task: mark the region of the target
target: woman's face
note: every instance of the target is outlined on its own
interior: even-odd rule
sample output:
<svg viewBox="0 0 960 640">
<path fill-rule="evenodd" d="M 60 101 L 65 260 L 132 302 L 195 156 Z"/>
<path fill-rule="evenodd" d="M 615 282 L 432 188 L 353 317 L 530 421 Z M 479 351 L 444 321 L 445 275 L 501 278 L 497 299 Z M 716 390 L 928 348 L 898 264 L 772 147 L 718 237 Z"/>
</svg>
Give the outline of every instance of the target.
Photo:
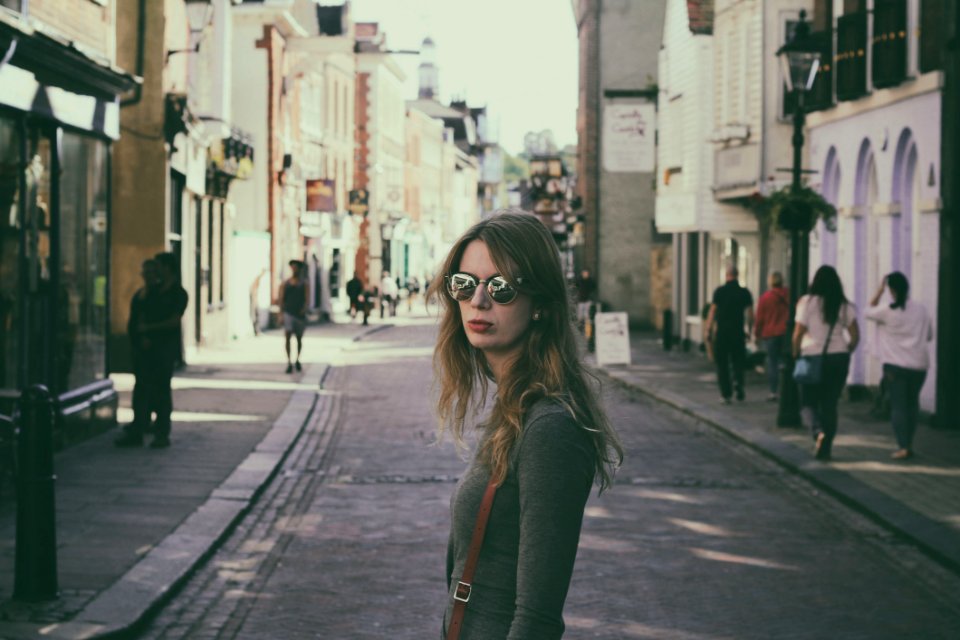
<svg viewBox="0 0 960 640">
<path fill-rule="evenodd" d="M 521 293 L 509 304 L 497 304 L 492 301 L 486 289 L 486 281 L 497 275 L 502 275 L 512 282 L 515 274 L 500 274 L 494 264 L 485 243 L 480 240 L 474 240 L 467 245 L 460 262 L 458 271 L 468 273 L 484 281 L 481 285 L 476 287 L 472 297 L 468 300 L 458 302 L 465 333 L 471 345 L 482 351 L 495 375 L 499 378 L 499 366 L 520 349 L 534 313 L 533 303 L 528 295 Z"/>
</svg>

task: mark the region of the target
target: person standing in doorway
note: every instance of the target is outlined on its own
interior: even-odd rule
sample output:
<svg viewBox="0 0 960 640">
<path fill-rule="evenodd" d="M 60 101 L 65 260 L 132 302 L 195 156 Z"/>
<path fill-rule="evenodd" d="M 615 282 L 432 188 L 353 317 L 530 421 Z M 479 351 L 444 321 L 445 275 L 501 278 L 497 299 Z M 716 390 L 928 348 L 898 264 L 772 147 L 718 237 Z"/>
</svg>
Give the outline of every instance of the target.
<svg viewBox="0 0 960 640">
<path fill-rule="evenodd" d="M 877 340 L 880 360 L 883 364 L 883 375 L 890 401 L 890 416 L 898 447 L 890 456 L 896 460 L 905 460 L 913 456 L 912 444 L 919 413 L 919 398 L 930 363 L 928 344 L 933 338 L 932 322 L 924 306 L 914 301 L 908 301 L 909 291 L 909 280 L 900 272 L 893 272 L 884 279 L 865 313 L 866 318 L 878 324 Z M 880 306 L 880 299 L 888 288 L 892 302 L 889 306 Z"/>
<path fill-rule="evenodd" d="M 188 304 L 188 294 L 179 283 L 179 265 L 174 254 L 166 252 L 155 255 L 157 279 L 156 288 L 147 295 L 137 327 L 137 335 L 145 346 L 143 371 L 146 378 L 146 392 L 156 416 L 151 448 L 166 448 L 170 446 L 171 420 L 173 405 L 171 383 L 175 365 L 180 355 L 182 317 Z M 144 425 L 139 424 L 115 443 L 119 446 L 141 446 Z"/>
<path fill-rule="evenodd" d="M 778 400 L 779 381 L 782 356 L 786 349 L 786 337 L 790 306 L 790 297 L 789 290 L 783 286 L 783 278 L 781 272 L 775 271 L 770 274 L 768 281 L 769 288 L 758 300 L 756 313 L 755 336 L 758 343 L 763 345 L 766 353 L 766 373 L 768 381 L 769 393 L 767 400 L 773 402 Z"/>
<path fill-rule="evenodd" d="M 738 283 L 738 269 L 734 266 L 729 266 L 726 271 L 726 283 L 715 290 L 706 322 L 705 335 L 714 335 L 714 354 L 722 403 L 730 404 L 734 389 L 731 384 L 731 369 L 737 400 L 742 402 L 745 398 L 744 383 L 744 374 L 746 355 L 746 339 L 752 329 L 753 321 L 753 300 L 749 291 Z M 745 315 L 747 328 L 746 333 L 744 329 Z"/>
<path fill-rule="evenodd" d="M 280 288 L 279 297 L 283 318 L 287 362 L 286 373 L 303 370 L 300 360 L 302 349 L 302 340 L 306 325 L 307 299 L 307 286 L 303 276 L 305 264 L 302 260 L 293 259 L 288 263 L 292 271 L 291 277 L 284 281 Z M 291 337 L 296 337 L 297 346 L 296 359 L 292 362 L 291 343 Z"/>
<path fill-rule="evenodd" d="M 131 356 L 135 381 L 132 396 L 133 421 L 124 427 L 121 436 L 114 441 L 117 446 L 141 446 L 143 435 L 151 427 L 153 404 L 149 395 L 148 382 L 149 372 L 146 367 L 151 346 L 151 341 L 140 333 L 140 326 L 149 297 L 155 290 L 158 283 L 157 265 L 153 259 L 147 259 L 142 263 L 141 270 L 143 286 L 139 288 L 131 299 L 127 328 L 131 351 Z"/>
</svg>

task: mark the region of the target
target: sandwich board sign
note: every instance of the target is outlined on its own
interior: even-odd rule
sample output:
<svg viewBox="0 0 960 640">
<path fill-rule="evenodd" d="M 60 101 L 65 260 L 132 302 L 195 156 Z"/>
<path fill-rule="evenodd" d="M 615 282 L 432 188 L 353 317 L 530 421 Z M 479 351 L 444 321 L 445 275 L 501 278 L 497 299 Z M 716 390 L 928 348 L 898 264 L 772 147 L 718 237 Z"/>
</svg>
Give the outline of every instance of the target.
<svg viewBox="0 0 960 640">
<path fill-rule="evenodd" d="M 596 354 L 597 364 L 601 366 L 612 364 L 631 364 L 628 317 L 626 312 L 600 312 L 595 315 Z"/>
</svg>

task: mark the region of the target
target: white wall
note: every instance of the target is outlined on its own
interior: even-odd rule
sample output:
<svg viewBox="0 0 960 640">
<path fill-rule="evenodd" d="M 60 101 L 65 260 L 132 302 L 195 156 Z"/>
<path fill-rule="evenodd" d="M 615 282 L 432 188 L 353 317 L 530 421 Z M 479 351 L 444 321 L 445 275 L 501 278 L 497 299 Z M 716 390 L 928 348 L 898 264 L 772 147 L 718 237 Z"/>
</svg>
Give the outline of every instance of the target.
<svg viewBox="0 0 960 640">
<path fill-rule="evenodd" d="M 939 229 L 940 123 L 941 95 L 936 81 L 923 77 L 914 86 L 930 86 L 932 90 L 921 93 L 905 94 L 903 99 L 874 101 L 879 107 L 855 110 L 851 104 L 817 116 L 809 133 L 811 167 L 825 171 L 828 156 L 833 148 L 841 176 L 837 191 L 837 203 L 841 210 L 837 239 L 837 264 L 847 295 L 862 307 L 879 286 L 880 278 L 894 268 L 910 273 L 911 298 L 922 303 L 936 322 L 939 248 Z M 861 354 L 856 354 L 850 382 L 875 385 L 879 382 L 880 364 L 876 357 L 875 330 L 868 326 Z M 905 155 L 900 143 L 905 131 L 916 146 L 917 161 L 912 186 L 917 190 L 909 202 L 899 196 L 906 179 L 897 158 Z M 925 409 L 933 409 L 936 371 L 932 367 L 920 399 Z M 909 242 L 898 260 L 894 255 L 894 238 L 899 226 L 901 239 L 908 220 L 911 231 Z M 867 186 L 868 177 L 862 166 L 861 148 L 871 148 L 876 182 Z M 930 344 L 931 362 L 935 363 L 936 341 Z M 868 107 L 871 102 L 859 101 Z"/>
</svg>

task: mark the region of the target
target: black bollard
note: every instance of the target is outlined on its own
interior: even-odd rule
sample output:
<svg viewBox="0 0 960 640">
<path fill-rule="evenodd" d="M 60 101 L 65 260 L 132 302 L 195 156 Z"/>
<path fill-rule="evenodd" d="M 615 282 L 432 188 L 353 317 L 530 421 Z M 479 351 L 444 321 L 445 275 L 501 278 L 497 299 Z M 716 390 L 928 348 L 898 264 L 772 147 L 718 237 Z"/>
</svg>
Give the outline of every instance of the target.
<svg viewBox="0 0 960 640">
<path fill-rule="evenodd" d="M 672 350 L 673 338 L 672 331 L 673 317 L 672 310 L 668 309 L 664 309 L 662 316 L 662 336 L 663 350 L 668 351 Z"/>
<path fill-rule="evenodd" d="M 14 598 L 26 601 L 54 600 L 58 595 L 53 455 L 54 406 L 50 392 L 44 385 L 34 385 L 22 392 L 17 420 L 18 466 Z"/>
</svg>

